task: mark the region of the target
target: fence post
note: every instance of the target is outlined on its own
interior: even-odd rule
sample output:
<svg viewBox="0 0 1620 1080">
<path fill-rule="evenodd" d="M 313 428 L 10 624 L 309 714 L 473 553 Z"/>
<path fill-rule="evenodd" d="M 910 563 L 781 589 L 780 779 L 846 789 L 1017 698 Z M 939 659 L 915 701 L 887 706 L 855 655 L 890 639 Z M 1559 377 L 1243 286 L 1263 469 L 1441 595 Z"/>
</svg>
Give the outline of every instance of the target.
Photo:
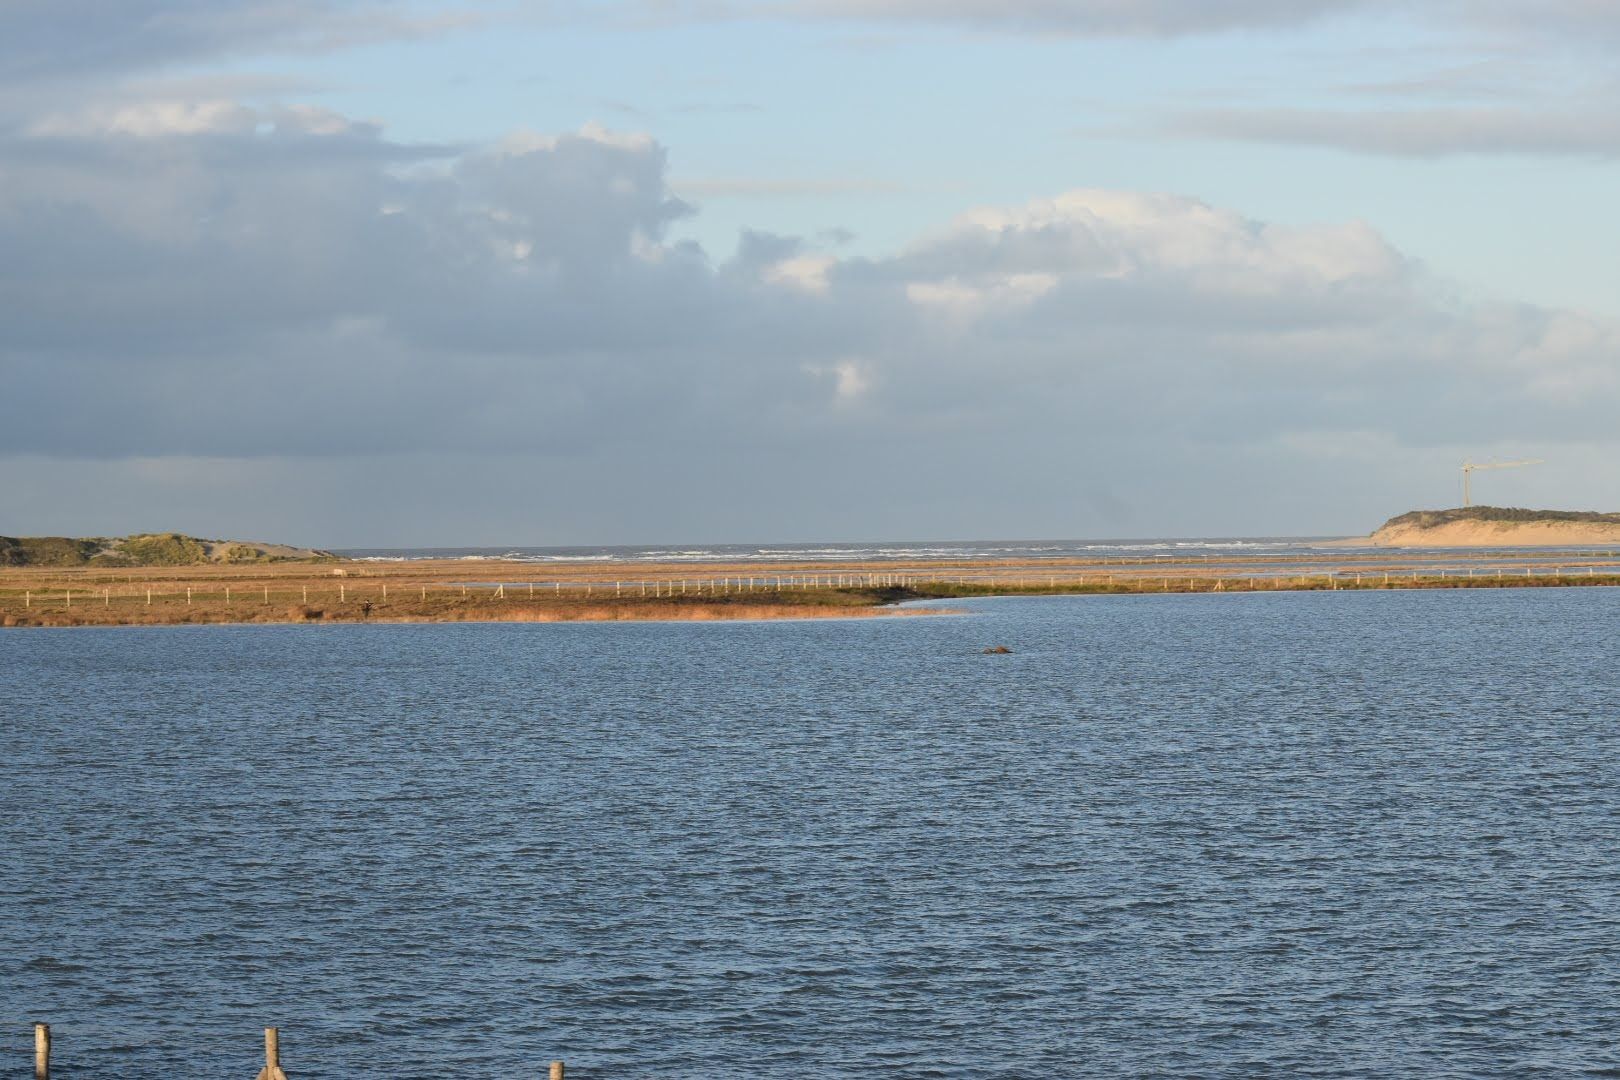
<svg viewBox="0 0 1620 1080">
<path fill-rule="evenodd" d="M 266 1027 L 265 1032 L 265 1066 L 256 1080 L 286 1080 L 286 1076 L 279 1064 L 279 1029 L 274 1027 Z"/>
<path fill-rule="evenodd" d="M 34 1026 L 35 1040 L 35 1057 L 34 1074 L 35 1080 L 49 1080 L 49 1064 L 51 1041 L 49 1024 L 37 1022 Z"/>
</svg>

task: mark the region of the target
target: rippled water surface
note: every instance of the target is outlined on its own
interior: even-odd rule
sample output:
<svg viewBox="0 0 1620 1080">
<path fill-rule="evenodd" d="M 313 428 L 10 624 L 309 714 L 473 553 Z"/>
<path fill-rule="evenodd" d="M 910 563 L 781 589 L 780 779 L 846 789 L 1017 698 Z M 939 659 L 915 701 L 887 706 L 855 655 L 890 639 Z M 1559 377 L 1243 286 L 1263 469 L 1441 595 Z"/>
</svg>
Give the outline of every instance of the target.
<svg viewBox="0 0 1620 1080">
<path fill-rule="evenodd" d="M 342 626 L 0 631 L 0 713 L 6 764 L 0 815 L 0 1077 L 26 1074 L 28 1019 L 53 1020 L 60 1077 L 252 1077 L 261 1025 L 279 1023 L 291 1078 L 533 1077 L 562 1057 L 575 1077 L 1564 1076 L 1620 1070 L 1619 592 L 1586 589 L 1045 598 L 962 602 L 968 617 L 736 624 Z"/>
</svg>

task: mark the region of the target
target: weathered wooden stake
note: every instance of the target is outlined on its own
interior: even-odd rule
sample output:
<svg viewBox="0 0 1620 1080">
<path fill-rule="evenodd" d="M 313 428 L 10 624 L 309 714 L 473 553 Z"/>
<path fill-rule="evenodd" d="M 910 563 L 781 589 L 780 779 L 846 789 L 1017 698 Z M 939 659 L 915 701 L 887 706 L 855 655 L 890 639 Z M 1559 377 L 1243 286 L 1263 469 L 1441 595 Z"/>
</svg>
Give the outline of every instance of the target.
<svg viewBox="0 0 1620 1080">
<path fill-rule="evenodd" d="M 187 602 L 189 606 L 192 602 L 192 588 L 188 586 L 186 592 L 187 590 Z"/>
<path fill-rule="evenodd" d="M 257 1080 L 286 1080 L 286 1075 L 279 1065 L 279 1029 L 268 1026 L 265 1030 L 265 1067 L 258 1075 Z"/>
<path fill-rule="evenodd" d="M 565 1069 L 563 1061 L 553 1061 L 550 1065 L 549 1076 L 549 1080 L 564 1080 Z"/>
<path fill-rule="evenodd" d="M 267 585 L 263 587 L 263 599 L 265 603 L 268 603 L 268 589 Z"/>
<path fill-rule="evenodd" d="M 110 606 L 110 589 L 104 589 L 104 607 Z"/>
<path fill-rule="evenodd" d="M 49 1064 L 51 1043 L 50 1026 L 45 1023 L 36 1023 L 34 1027 L 35 1039 L 35 1057 L 34 1074 L 35 1080 L 49 1080 Z"/>
<path fill-rule="evenodd" d="M 303 602 L 307 603 L 308 599 L 307 592 L 307 584 L 302 589 Z"/>
<path fill-rule="evenodd" d="M 29 591 L 25 591 L 25 608 L 31 608 L 31 590 Z"/>
<path fill-rule="evenodd" d="M 344 584 L 340 584 L 340 602 L 346 601 L 346 587 Z"/>
</svg>

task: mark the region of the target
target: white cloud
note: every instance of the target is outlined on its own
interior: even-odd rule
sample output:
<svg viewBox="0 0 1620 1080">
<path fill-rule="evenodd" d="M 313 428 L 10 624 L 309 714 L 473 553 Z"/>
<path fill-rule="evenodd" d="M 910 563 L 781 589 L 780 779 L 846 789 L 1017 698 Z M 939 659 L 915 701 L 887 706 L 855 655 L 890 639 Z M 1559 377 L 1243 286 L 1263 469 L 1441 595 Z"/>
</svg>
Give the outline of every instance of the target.
<svg viewBox="0 0 1620 1080">
<path fill-rule="evenodd" d="M 1050 290 L 1054 272 L 1117 280 L 1164 274 L 1185 276 L 1212 290 L 1263 293 L 1295 288 L 1387 281 L 1404 273 L 1407 261 L 1363 223 L 1292 227 L 1257 222 L 1187 197 L 1163 194 L 1080 189 L 1015 207 L 984 208 L 962 215 L 948 230 L 913 249 L 910 258 L 924 265 L 943 261 L 959 274 L 962 260 L 1002 271 L 1006 281 L 1022 283 L 1011 292 L 1039 295 Z"/>
<path fill-rule="evenodd" d="M 259 111 L 232 101 L 213 100 L 196 102 L 158 101 L 116 106 L 98 105 L 73 113 L 49 114 L 32 122 L 28 129 L 31 134 L 46 136 L 121 135 L 142 137 L 231 133 L 240 134 L 251 132 L 260 121 Z"/>
<path fill-rule="evenodd" d="M 775 262 L 765 267 L 762 273 L 764 279 L 773 283 L 791 286 L 813 293 L 825 293 L 829 290 L 828 273 L 836 264 L 837 260 L 831 256 L 809 255 L 800 255 Z"/>
<path fill-rule="evenodd" d="M 940 280 L 911 282 L 906 285 L 906 295 L 914 304 L 933 309 L 958 322 L 966 322 L 991 313 L 1005 313 L 1029 306 L 1052 291 L 1058 284 L 1059 276 L 1049 273 L 984 274 L 973 280 L 954 275 Z"/>
<path fill-rule="evenodd" d="M 804 366 L 808 374 L 831 381 L 834 400 L 840 406 L 851 405 L 861 400 L 872 388 L 872 377 L 869 368 L 859 360 L 846 358 L 830 364 L 809 363 Z"/>
</svg>

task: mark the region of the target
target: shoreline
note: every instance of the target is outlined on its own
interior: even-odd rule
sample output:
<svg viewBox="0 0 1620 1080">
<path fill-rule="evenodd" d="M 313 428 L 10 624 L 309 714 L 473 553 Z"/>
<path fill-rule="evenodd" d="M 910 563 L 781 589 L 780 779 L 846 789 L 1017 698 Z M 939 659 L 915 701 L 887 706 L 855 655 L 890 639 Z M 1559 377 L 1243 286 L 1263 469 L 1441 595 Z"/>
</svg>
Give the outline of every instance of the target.
<svg viewBox="0 0 1620 1080">
<path fill-rule="evenodd" d="M 1117 596 L 1183 593 L 1315 592 L 1620 586 L 1620 560 L 1605 552 L 1586 559 L 1483 565 L 1481 560 L 1412 561 L 1408 566 L 1367 566 L 1363 560 L 1317 560 L 1318 565 L 1290 567 L 1271 560 L 1224 560 L 1219 564 L 1082 565 L 1064 568 L 981 566 L 944 575 L 927 566 L 864 576 L 882 583 L 851 583 L 864 575 L 843 573 L 773 576 L 768 586 L 755 578 L 689 576 L 631 583 L 572 578 L 510 584 L 511 565 L 483 568 L 489 576 L 476 582 L 462 565 L 431 578 L 348 574 L 347 566 L 312 576 L 309 566 L 181 577 L 166 569 L 138 582 L 133 571 L 89 581 L 89 576 L 0 575 L 0 627 L 21 629 L 104 626 L 394 624 L 497 622 L 698 622 L 887 617 L 944 614 L 946 610 L 902 608 L 906 602 L 1005 596 Z"/>
</svg>

